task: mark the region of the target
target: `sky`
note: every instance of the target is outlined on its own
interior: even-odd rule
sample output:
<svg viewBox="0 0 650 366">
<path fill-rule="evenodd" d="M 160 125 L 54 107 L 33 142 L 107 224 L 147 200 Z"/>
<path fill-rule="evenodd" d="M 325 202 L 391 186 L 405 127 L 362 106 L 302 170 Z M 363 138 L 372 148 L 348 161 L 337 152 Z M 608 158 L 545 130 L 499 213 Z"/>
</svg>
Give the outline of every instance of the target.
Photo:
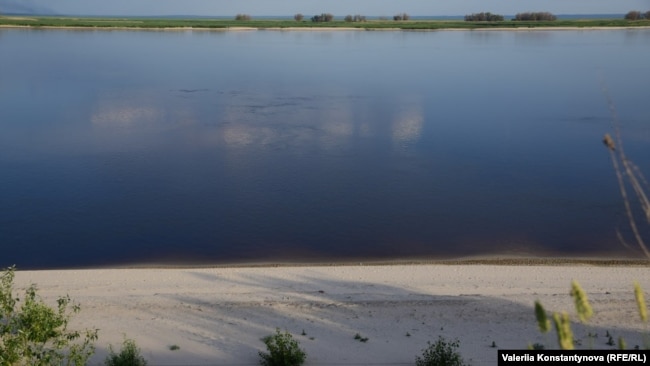
<svg viewBox="0 0 650 366">
<path fill-rule="evenodd" d="M 557 14 L 621 14 L 631 10 L 650 11 L 650 0 L 56 0 L 0 0 L 0 11 L 10 12 L 14 9 L 23 9 L 19 12 L 54 13 L 64 15 L 188 15 L 229 16 L 239 13 L 254 15 L 292 15 L 298 13 L 308 15 L 326 12 L 336 15 L 359 14 L 370 16 L 391 16 L 398 13 L 405 12 L 413 16 L 429 16 L 462 15 L 484 11 L 507 15 L 528 11 L 547 11 Z"/>
</svg>

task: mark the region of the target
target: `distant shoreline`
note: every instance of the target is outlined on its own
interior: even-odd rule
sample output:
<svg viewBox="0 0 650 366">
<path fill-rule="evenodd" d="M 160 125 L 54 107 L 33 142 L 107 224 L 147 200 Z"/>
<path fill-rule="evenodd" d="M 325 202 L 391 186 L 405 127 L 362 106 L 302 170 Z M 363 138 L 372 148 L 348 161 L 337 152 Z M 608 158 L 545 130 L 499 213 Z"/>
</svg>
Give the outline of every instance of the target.
<svg viewBox="0 0 650 366">
<path fill-rule="evenodd" d="M 625 30 L 650 29 L 650 25 L 646 26 L 616 27 L 536 27 L 524 27 L 508 28 L 504 27 L 488 28 L 454 28 L 416 29 L 393 27 L 395 28 L 366 28 L 344 27 L 232 27 L 216 28 L 194 27 L 113 27 L 79 26 L 42 26 L 14 25 L 0 24 L 0 28 L 5 29 L 31 29 L 62 30 L 76 30 L 85 31 L 89 30 L 106 31 L 120 30 L 129 31 L 173 31 L 177 32 L 188 31 L 214 32 L 245 31 L 295 31 L 312 32 L 335 31 L 395 31 L 418 32 L 453 31 L 515 31 L 519 32 L 542 31 L 568 31 L 583 30 L 587 31 L 608 30 Z"/>
<path fill-rule="evenodd" d="M 520 32 L 551 31 L 571 31 L 582 30 L 587 31 L 610 30 L 625 30 L 650 29 L 650 26 L 622 27 L 539 27 L 527 28 L 523 27 L 515 28 L 446 28 L 424 29 L 392 28 L 365 28 L 331 27 L 271 27 L 267 28 L 245 27 L 208 28 L 194 27 L 164 27 L 166 28 L 154 27 L 149 28 L 141 27 L 88 27 L 66 26 L 42 26 L 14 25 L 0 24 L 0 28 L 5 29 L 35 29 L 58 30 L 73 30 L 86 31 L 90 30 L 101 31 L 158 31 L 185 32 L 189 31 L 206 32 L 230 32 L 263 31 L 298 32 L 355 32 L 359 31 L 376 32 L 393 32 L 397 31 L 406 32 L 430 32 L 459 31 L 482 32 L 480 31 L 497 32 L 509 31 Z"/>
<path fill-rule="evenodd" d="M 0 28 L 105 30 L 153 30 L 176 31 L 244 31 L 259 30 L 284 31 L 397 31 L 476 30 L 492 30 L 496 31 L 513 30 L 519 31 L 542 30 L 583 30 L 650 29 L 650 20 L 628 21 L 624 19 L 576 19 L 548 21 L 490 21 L 438 20 L 410 20 L 404 21 L 382 20 L 372 20 L 361 22 L 349 22 L 338 20 L 327 22 L 319 22 L 271 19 L 256 19 L 241 21 L 229 19 L 191 19 L 169 18 L 102 18 L 22 16 L 0 16 Z"/>
</svg>

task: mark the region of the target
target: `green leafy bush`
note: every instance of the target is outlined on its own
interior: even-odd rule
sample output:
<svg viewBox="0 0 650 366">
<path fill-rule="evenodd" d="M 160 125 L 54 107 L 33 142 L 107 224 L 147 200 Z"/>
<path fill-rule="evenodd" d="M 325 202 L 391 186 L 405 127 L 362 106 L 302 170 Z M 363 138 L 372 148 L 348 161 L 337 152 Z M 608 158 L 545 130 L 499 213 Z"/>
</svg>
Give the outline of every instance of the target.
<svg viewBox="0 0 650 366">
<path fill-rule="evenodd" d="M 35 285 L 30 285 L 26 290 L 20 306 L 21 299 L 14 297 L 13 283 L 15 275 L 15 267 L 11 267 L 4 270 L 0 278 L 0 365 L 33 365 L 38 366 L 61 365 L 85 365 L 94 352 L 94 343 L 97 339 L 97 330 L 86 330 L 83 335 L 78 331 L 70 331 L 67 327 L 72 315 L 80 311 L 79 305 L 72 303 L 69 296 L 61 297 L 57 300 L 57 308 L 50 308 L 37 294 L 37 289 Z"/>
<path fill-rule="evenodd" d="M 105 366 L 146 366 L 147 362 L 140 353 L 140 350 L 137 346 L 134 340 L 129 339 L 125 339 L 122 344 L 122 348 L 119 353 L 115 353 L 112 347 L 113 346 L 109 346 L 109 354 L 105 361 Z"/>
<path fill-rule="evenodd" d="M 424 349 L 421 358 L 420 356 L 416 357 L 416 366 L 461 366 L 466 365 L 457 349 L 459 346 L 459 341 L 456 339 L 451 342 L 440 336 L 434 344 L 428 343 L 429 344 L 428 348 Z"/>
<path fill-rule="evenodd" d="M 465 15 L 464 20 L 467 21 L 503 21 L 504 19 L 503 15 L 495 14 L 489 13 L 491 12 L 483 12 L 479 13 L 475 13 L 467 15 Z"/>
<path fill-rule="evenodd" d="M 643 13 L 642 13 L 639 11 L 629 11 L 624 17 L 624 19 L 629 20 L 638 20 L 643 19 Z"/>
<path fill-rule="evenodd" d="M 330 22 L 334 20 L 334 16 L 330 13 L 323 13 L 320 15 L 316 15 L 311 18 L 311 21 L 314 22 Z"/>
<path fill-rule="evenodd" d="M 406 13 L 403 13 L 395 15 L 393 17 L 394 22 L 395 21 L 407 21 L 410 19 L 410 15 Z"/>
<path fill-rule="evenodd" d="M 279 329 L 276 329 L 276 333 L 268 336 L 262 339 L 266 346 L 269 353 L 259 352 L 260 360 L 260 364 L 264 366 L 298 366 L 304 363 L 306 356 L 305 352 L 299 347 L 299 343 L 295 340 L 293 338 L 291 334 L 287 332 L 281 333 Z"/>
<path fill-rule="evenodd" d="M 551 13 L 547 12 L 526 12 L 522 13 L 516 13 L 514 20 L 519 21 L 554 21 L 558 18 Z"/>
<path fill-rule="evenodd" d="M 347 22 L 366 22 L 366 17 L 362 15 L 357 14 L 353 16 L 351 15 L 349 15 L 345 16 L 344 21 Z"/>
<path fill-rule="evenodd" d="M 246 14 L 238 14 L 235 16 L 235 20 L 240 21 L 249 21 L 253 18 L 250 15 Z"/>
</svg>

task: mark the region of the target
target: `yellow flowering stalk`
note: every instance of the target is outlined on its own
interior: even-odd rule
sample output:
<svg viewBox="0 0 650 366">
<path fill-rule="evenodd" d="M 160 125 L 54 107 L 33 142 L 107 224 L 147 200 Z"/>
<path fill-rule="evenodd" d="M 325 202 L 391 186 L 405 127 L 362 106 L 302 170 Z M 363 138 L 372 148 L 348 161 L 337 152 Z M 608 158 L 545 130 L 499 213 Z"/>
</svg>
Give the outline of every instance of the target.
<svg viewBox="0 0 650 366">
<path fill-rule="evenodd" d="M 571 295 L 574 299 L 575 306 L 579 318 L 582 323 L 585 323 L 593 315 L 593 311 L 588 299 L 586 292 L 583 290 L 577 281 L 573 280 L 572 283 Z"/>
<path fill-rule="evenodd" d="M 570 321 L 568 313 L 565 312 L 561 313 L 553 313 L 553 319 L 558 336 L 558 343 L 561 349 L 566 350 L 570 350 L 574 349 L 573 339 L 573 335 L 571 330 Z"/>
<path fill-rule="evenodd" d="M 647 322 L 648 317 L 647 314 L 647 308 L 645 302 L 643 290 L 641 288 L 638 282 L 634 282 L 634 289 L 636 301 L 638 306 L 639 312 L 641 319 L 643 322 Z"/>
</svg>

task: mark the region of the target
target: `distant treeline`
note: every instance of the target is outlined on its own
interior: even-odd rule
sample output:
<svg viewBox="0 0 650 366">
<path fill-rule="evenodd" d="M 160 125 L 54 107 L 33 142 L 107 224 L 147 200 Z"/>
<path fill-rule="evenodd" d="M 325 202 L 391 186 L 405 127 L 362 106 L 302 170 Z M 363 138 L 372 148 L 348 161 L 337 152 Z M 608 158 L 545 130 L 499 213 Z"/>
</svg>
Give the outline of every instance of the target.
<svg viewBox="0 0 650 366">
<path fill-rule="evenodd" d="M 516 14 L 512 21 L 555 21 L 558 17 L 548 12 L 525 12 Z M 487 12 L 482 12 L 480 13 L 476 13 L 465 15 L 465 21 L 504 21 L 504 15 L 494 14 Z M 624 19 L 633 21 L 638 20 L 650 20 L 650 11 L 643 12 L 639 11 L 629 11 L 624 17 Z"/>
<path fill-rule="evenodd" d="M 480 12 L 482 13 L 477 13 L 466 15 L 465 16 L 465 21 L 503 21 L 505 16 L 497 14 L 493 14 L 489 12 Z"/>
<path fill-rule="evenodd" d="M 521 13 L 517 13 L 512 20 L 515 21 L 554 21 L 558 19 L 554 14 L 547 12 L 525 12 Z M 500 22 L 505 20 L 504 16 L 499 14 L 494 14 L 490 12 L 482 12 L 469 14 L 464 16 L 464 21 L 485 22 Z M 650 11 L 643 12 L 634 10 L 625 14 L 624 19 L 633 21 L 640 20 L 650 20 Z M 332 22 L 335 18 L 333 14 L 329 13 L 323 13 L 319 15 L 314 15 L 309 19 L 313 22 Z M 348 15 L 344 17 L 344 22 L 366 22 L 366 16 L 358 14 L 354 15 Z M 392 17 L 394 21 L 407 21 L 411 18 L 409 14 L 405 13 L 400 13 Z M 243 21 L 253 20 L 251 16 L 247 14 L 237 14 L 234 20 Z M 305 17 L 299 13 L 294 15 L 294 20 L 301 23 Z M 380 17 L 379 20 L 386 21 L 388 17 Z"/>
<path fill-rule="evenodd" d="M 329 22 L 333 21 L 334 17 L 331 13 L 323 13 L 320 15 L 316 15 L 311 18 L 311 21 L 314 22 Z"/>
<path fill-rule="evenodd" d="M 523 13 L 517 13 L 512 20 L 515 21 L 554 21 L 558 18 L 556 16 L 548 12 L 527 12 Z M 464 20 L 467 21 L 504 21 L 504 15 L 495 14 L 488 12 L 482 12 L 480 13 L 476 13 L 465 15 Z"/>
<path fill-rule="evenodd" d="M 645 11 L 647 12 L 643 13 L 640 11 L 630 11 L 625 15 L 624 19 L 629 20 L 641 20 L 643 19 L 650 20 L 650 11 Z"/>
<path fill-rule="evenodd" d="M 366 17 L 358 14 L 353 16 L 351 15 L 349 15 L 345 16 L 344 20 L 347 22 L 366 22 Z"/>
<path fill-rule="evenodd" d="M 524 13 L 520 13 L 516 14 L 513 20 L 518 21 L 554 21 L 558 18 L 554 14 L 547 12 L 526 12 Z"/>
<path fill-rule="evenodd" d="M 248 21 L 252 19 L 252 17 L 250 15 L 246 14 L 238 14 L 235 16 L 235 20 L 242 21 Z"/>
<path fill-rule="evenodd" d="M 309 19 L 313 22 L 330 22 L 334 20 L 334 15 L 330 13 L 321 13 L 323 14 L 313 16 Z M 355 15 L 348 15 L 344 17 L 344 21 L 349 22 L 366 22 L 366 16 L 357 14 Z M 410 15 L 406 13 L 401 13 L 393 16 L 393 21 L 405 21 L 410 20 Z M 252 19 L 251 15 L 245 14 L 238 14 L 235 16 L 235 20 L 240 21 L 248 21 Z M 304 21 L 304 15 L 300 13 L 296 13 L 293 17 L 295 21 L 300 22 Z M 389 20 L 381 16 L 379 20 Z"/>
</svg>

